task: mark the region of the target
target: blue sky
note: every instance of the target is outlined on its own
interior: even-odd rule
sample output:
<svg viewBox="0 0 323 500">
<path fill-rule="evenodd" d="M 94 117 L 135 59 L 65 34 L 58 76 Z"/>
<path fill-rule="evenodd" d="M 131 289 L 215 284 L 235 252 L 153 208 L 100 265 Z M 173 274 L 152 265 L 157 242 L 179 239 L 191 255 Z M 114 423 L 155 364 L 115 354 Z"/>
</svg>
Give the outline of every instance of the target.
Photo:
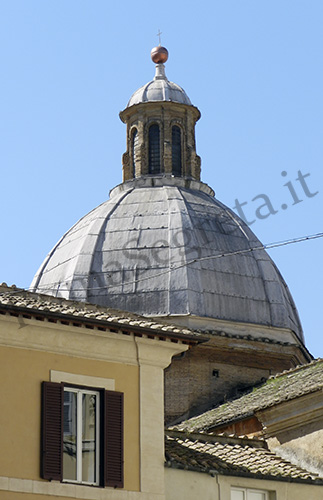
<svg viewBox="0 0 323 500">
<path fill-rule="evenodd" d="M 97 0 L 11 0 L 0 2 L 0 45 L 1 49 L 0 110 L 1 220 L 0 281 L 27 288 L 35 272 L 53 245 L 79 218 L 108 198 L 109 190 L 121 181 L 121 157 L 125 149 L 126 131 L 118 116 L 135 90 L 154 77 L 154 66 L 150 59 L 150 49 L 158 43 L 157 30 L 162 30 L 162 43 L 170 50 L 165 72 L 169 79 L 181 85 L 202 114 L 196 128 L 198 154 L 202 157 L 202 179 L 216 191 L 217 198 L 232 208 L 241 203 L 247 220 L 254 221 L 251 228 L 264 244 L 322 232 L 323 182 L 322 166 L 323 154 L 323 73 L 322 58 L 323 36 L 323 4 L 321 0 L 270 0 L 182 1 L 161 3 Z M 294 297 L 304 328 L 307 346 L 314 356 L 323 356 L 321 311 L 323 238 L 270 250 L 270 254 L 280 269 Z"/>
</svg>

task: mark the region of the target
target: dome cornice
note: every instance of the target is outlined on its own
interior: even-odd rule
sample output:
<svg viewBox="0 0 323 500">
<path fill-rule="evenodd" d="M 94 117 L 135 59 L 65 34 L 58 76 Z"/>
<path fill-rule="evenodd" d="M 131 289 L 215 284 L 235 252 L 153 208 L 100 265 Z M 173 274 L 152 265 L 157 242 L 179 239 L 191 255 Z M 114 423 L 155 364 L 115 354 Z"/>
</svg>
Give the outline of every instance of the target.
<svg viewBox="0 0 323 500">
<path fill-rule="evenodd" d="M 200 191 L 212 197 L 215 197 L 215 192 L 211 187 L 204 183 L 191 178 L 179 177 L 175 177 L 172 175 L 163 174 L 165 175 L 149 175 L 127 181 L 115 186 L 109 193 L 111 198 L 124 192 L 138 188 L 150 188 L 167 186 L 188 189 L 196 191 Z"/>
<path fill-rule="evenodd" d="M 130 107 L 126 107 L 126 108 L 118 114 L 122 122 L 125 123 L 135 115 L 143 111 L 146 112 L 150 112 L 165 110 L 173 110 L 173 112 L 178 111 L 182 113 L 185 111 L 190 113 L 194 116 L 195 122 L 199 120 L 201 116 L 201 112 L 196 106 L 187 104 L 170 101 L 153 101 L 149 102 L 143 102 L 134 104 Z"/>
</svg>

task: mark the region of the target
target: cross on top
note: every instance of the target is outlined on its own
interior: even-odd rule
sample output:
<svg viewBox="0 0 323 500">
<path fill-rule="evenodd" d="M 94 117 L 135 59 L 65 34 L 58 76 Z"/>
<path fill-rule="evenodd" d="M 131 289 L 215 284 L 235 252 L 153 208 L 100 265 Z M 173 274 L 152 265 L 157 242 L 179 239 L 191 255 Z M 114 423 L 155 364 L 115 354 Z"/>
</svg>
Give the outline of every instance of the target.
<svg viewBox="0 0 323 500">
<path fill-rule="evenodd" d="M 159 38 L 159 45 L 161 45 L 161 37 L 162 31 L 161 33 L 159 29 L 158 32 L 156 36 L 160 37 Z"/>
</svg>

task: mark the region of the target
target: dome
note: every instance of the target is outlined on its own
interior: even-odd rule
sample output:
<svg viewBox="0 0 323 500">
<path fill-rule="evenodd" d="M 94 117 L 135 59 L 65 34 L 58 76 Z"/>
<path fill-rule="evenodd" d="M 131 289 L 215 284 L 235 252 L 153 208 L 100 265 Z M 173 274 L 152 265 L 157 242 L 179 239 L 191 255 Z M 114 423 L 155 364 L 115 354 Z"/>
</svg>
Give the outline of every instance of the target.
<svg viewBox="0 0 323 500">
<path fill-rule="evenodd" d="M 134 92 L 120 118 L 127 126 L 127 149 L 122 158 L 124 182 L 112 190 L 110 199 L 81 219 L 65 234 L 49 254 L 35 276 L 31 286 L 33 291 L 124 310 L 151 317 L 156 317 L 206 330 L 247 331 L 252 337 L 267 336 L 284 342 L 293 338 L 292 331 L 303 341 L 302 329 L 294 303 L 287 286 L 276 267 L 253 232 L 235 213 L 215 199 L 213 190 L 200 181 L 200 158 L 196 153 L 195 125 L 200 116 L 199 109 L 192 105 L 183 89 L 166 78 L 163 62 L 167 60 L 168 50 L 160 46 L 152 50 L 152 59 L 157 62 L 155 79 Z"/>
<path fill-rule="evenodd" d="M 127 108 L 137 104 L 149 102 L 168 101 L 189 105 L 192 105 L 190 100 L 184 90 L 178 85 L 168 80 L 165 74 L 165 68 L 163 64 L 160 63 L 156 65 L 156 73 L 154 79 L 138 89 L 131 97 L 127 105 Z"/>
<path fill-rule="evenodd" d="M 76 223 L 61 239 L 49 254 L 36 275 L 31 286 L 34 291 L 126 310 L 149 316 L 193 316 L 261 325 L 292 330 L 303 341 L 302 331 L 297 312 L 288 288 L 275 265 L 249 227 L 231 210 L 215 199 L 211 188 L 199 181 L 164 175 L 144 177 L 125 182 L 112 190 L 110 199 L 96 208 Z"/>
</svg>

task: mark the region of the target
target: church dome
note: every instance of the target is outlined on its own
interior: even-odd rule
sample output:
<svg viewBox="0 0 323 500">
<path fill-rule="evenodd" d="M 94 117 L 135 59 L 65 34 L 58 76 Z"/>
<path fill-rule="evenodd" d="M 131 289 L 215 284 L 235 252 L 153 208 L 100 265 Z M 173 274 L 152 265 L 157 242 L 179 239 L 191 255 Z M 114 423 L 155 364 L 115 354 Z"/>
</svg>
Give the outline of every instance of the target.
<svg viewBox="0 0 323 500">
<path fill-rule="evenodd" d="M 169 101 L 189 105 L 191 105 L 191 102 L 184 90 L 177 84 L 169 81 L 166 76 L 164 64 L 160 63 L 156 65 L 156 73 L 154 79 L 141 87 L 133 93 L 127 105 L 127 107 L 146 102 Z"/>
<path fill-rule="evenodd" d="M 215 199 L 212 189 L 200 181 L 200 157 L 196 154 L 195 125 L 200 116 L 199 110 L 191 104 L 183 89 L 167 80 L 163 63 L 168 59 L 160 46 L 154 54 L 154 62 L 158 61 L 154 80 L 134 93 L 120 117 L 127 126 L 127 149 L 123 156 L 123 183 L 112 190 L 110 199 L 93 210 L 74 225 L 61 239 L 48 255 L 35 276 L 31 286 L 33 291 L 125 310 L 148 316 L 167 318 L 189 325 L 191 320 L 210 329 L 222 328 L 223 322 L 253 325 L 268 334 L 270 328 L 279 328 L 278 339 L 284 341 L 292 331 L 303 342 L 302 329 L 294 303 L 287 286 L 276 267 L 252 231 L 233 211 Z"/>
<path fill-rule="evenodd" d="M 293 300 L 281 275 L 255 235 L 243 221 L 228 208 L 214 198 L 212 189 L 200 182 L 165 176 L 136 179 L 117 186 L 111 193 L 111 198 L 84 217 L 67 232 L 50 253 L 38 271 L 31 286 L 34 291 L 126 310 L 149 316 L 185 316 L 189 315 L 290 329 L 302 339 L 302 330 Z"/>
</svg>

